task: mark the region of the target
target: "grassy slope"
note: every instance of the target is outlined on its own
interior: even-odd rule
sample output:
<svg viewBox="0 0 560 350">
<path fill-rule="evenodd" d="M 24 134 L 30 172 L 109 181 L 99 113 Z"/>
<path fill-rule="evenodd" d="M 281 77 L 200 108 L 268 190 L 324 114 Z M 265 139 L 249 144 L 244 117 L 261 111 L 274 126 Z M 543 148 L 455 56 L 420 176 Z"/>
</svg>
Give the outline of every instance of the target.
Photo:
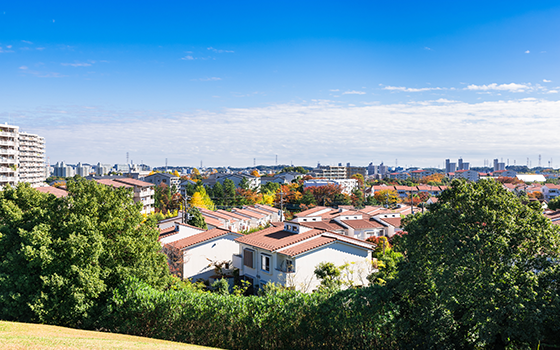
<svg viewBox="0 0 560 350">
<path fill-rule="evenodd" d="M 114 349 L 125 350 L 132 349 L 137 350 L 146 349 L 179 350 L 193 350 L 212 349 L 210 348 L 141 337 L 91 331 L 86 331 L 54 326 L 0 321 L 0 347 L 2 350 L 7 349 L 41 349 L 71 350 L 80 349 L 86 350 L 107 349 Z"/>
</svg>

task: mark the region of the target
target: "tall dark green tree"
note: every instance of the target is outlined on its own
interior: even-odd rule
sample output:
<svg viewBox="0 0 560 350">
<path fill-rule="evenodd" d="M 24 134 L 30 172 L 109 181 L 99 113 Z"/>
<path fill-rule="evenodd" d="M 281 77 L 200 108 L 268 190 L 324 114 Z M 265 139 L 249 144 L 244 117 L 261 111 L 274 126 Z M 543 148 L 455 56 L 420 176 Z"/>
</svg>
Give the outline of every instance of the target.
<svg viewBox="0 0 560 350">
<path fill-rule="evenodd" d="M 158 233 L 153 220 L 145 221 L 140 212 L 141 204 L 133 203 L 132 192 L 123 188 L 114 189 L 108 186 L 98 184 L 94 181 L 79 180 L 67 182 L 68 196 L 63 198 L 41 193 L 23 182 L 16 188 L 8 188 L 0 193 L 0 280 L 0 319 L 28 322 L 41 322 L 76 327 L 92 325 L 100 316 L 113 290 L 129 276 L 135 276 L 156 287 L 163 288 L 170 280 L 165 257 L 157 240 Z"/>
<path fill-rule="evenodd" d="M 236 195 L 236 190 L 235 183 L 230 179 L 225 179 L 223 182 L 224 194 L 225 200 L 224 200 L 226 205 L 232 205 L 234 202 Z"/>
<path fill-rule="evenodd" d="M 397 289 L 400 293 L 401 311 L 399 326 L 404 347 L 418 348 L 461 349 L 488 348 L 495 349 L 536 347 L 540 341 L 559 331 L 558 320 L 558 270 L 560 239 L 558 228 L 542 215 L 539 203 L 524 205 L 519 198 L 505 190 L 500 183 L 490 180 L 468 183 L 455 180 L 449 189 L 442 193 L 437 203 L 429 206 L 429 212 L 409 218 L 405 228 L 408 233 L 399 240 L 397 245 L 406 255 L 400 267 Z"/>
<path fill-rule="evenodd" d="M 213 200 L 216 205 L 223 205 L 224 195 L 224 190 L 222 185 L 220 182 L 216 182 L 216 183 L 213 187 Z"/>
<path fill-rule="evenodd" d="M 190 218 L 188 222 L 186 222 L 190 225 L 204 229 L 208 229 L 207 225 L 204 218 L 200 212 L 197 207 L 191 206 L 188 211 Z"/>
</svg>

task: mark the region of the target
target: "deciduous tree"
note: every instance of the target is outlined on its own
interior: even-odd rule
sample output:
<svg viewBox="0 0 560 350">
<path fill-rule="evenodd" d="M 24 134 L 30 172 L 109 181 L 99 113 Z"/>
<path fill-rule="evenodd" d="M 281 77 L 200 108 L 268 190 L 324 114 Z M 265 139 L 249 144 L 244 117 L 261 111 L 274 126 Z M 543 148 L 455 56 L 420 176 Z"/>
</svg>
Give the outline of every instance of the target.
<svg viewBox="0 0 560 350">
<path fill-rule="evenodd" d="M 542 215 L 539 203 L 523 204 L 519 198 L 509 192 L 498 182 L 491 180 L 482 180 L 475 183 L 453 181 L 452 186 L 441 194 L 437 203 L 430 206 L 427 213 L 410 217 L 405 224 L 406 235 L 402 236 L 398 245 L 405 254 L 405 260 L 400 267 L 398 288 L 400 295 L 402 317 L 399 322 L 403 344 L 414 344 L 414 348 L 490 348 L 497 349 L 534 347 L 547 336 L 558 331 L 558 268 L 560 240 L 558 228 Z"/>
</svg>

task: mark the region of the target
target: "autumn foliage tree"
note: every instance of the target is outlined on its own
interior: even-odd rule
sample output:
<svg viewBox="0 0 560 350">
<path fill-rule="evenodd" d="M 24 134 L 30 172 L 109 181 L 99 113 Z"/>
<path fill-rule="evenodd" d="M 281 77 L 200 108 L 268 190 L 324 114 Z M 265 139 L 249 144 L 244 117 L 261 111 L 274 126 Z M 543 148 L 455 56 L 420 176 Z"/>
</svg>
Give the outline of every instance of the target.
<svg viewBox="0 0 560 350">
<path fill-rule="evenodd" d="M 378 202 L 386 204 L 394 204 L 399 203 L 399 197 L 397 191 L 389 189 L 385 189 L 383 190 L 375 191 L 374 196 L 374 197 Z"/>
</svg>

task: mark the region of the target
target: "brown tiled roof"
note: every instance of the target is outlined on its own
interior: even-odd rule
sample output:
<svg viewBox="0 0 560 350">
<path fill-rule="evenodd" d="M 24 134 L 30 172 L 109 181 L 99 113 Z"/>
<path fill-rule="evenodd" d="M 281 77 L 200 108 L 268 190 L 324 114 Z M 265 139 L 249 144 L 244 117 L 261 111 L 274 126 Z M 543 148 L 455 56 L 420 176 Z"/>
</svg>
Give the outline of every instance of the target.
<svg viewBox="0 0 560 350">
<path fill-rule="evenodd" d="M 169 244 L 171 244 L 178 249 L 183 249 L 205 241 L 213 239 L 230 233 L 227 229 L 216 228 L 206 231 L 184 238 Z M 238 235 L 240 234 L 235 234 Z"/>
<path fill-rule="evenodd" d="M 50 186 L 43 186 L 45 187 L 40 187 L 34 188 L 37 190 L 43 193 L 48 193 L 53 195 L 58 198 L 64 197 L 68 195 L 68 192 L 62 189 Z"/>
<path fill-rule="evenodd" d="M 325 207 L 323 206 L 318 206 L 295 214 L 296 217 L 311 216 L 315 213 L 322 210 L 327 209 L 333 210 L 335 209 Z"/>
<path fill-rule="evenodd" d="M 119 179 L 114 179 L 114 181 L 122 182 L 123 183 L 134 186 L 141 187 L 154 186 L 154 184 L 135 179 L 129 178 L 117 178 Z"/>
<path fill-rule="evenodd" d="M 298 223 L 303 226 L 304 226 L 321 230 L 334 231 L 341 230 L 345 230 L 346 228 L 335 221 L 331 219 L 331 221 L 302 222 Z"/>
<path fill-rule="evenodd" d="M 275 251 L 277 250 L 318 235 L 324 231 L 313 229 L 299 234 L 294 232 L 284 231 L 284 226 L 280 226 L 278 227 L 270 227 L 263 230 L 252 233 L 236 239 L 237 242 L 253 246 L 271 251 Z"/>
<path fill-rule="evenodd" d="M 211 225 L 217 227 L 221 227 L 226 225 L 221 221 L 217 219 L 207 216 L 203 215 L 204 218 L 207 225 Z"/>
<path fill-rule="evenodd" d="M 128 188 L 132 188 L 133 186 L 120 182 L 118 182 L 112 179 L 96 179 L 95 181 L 101 184 L 114 187 L 116 188 L 123 187 Z"/>
<path fill-rule="evenodd" d="M 278 213 L 278 209 L 275 208 L 267 205 L 257 204 L 256 204 L 253 206 L 263 211 L 268 212 L 271 214 L 275 214 Z"/>
<path fill-rule="evenodd" d="M 217 212 L 235 219 L 246 221 L 251 219 L 248 218 L 234 213 L 219 209 Z"/>
<path fill-rule="evenodd" d="M 401 227 L 401 218 L 399 217 L 395 217 L 397 218 L 378 218 L 378 220 L 380 220 L 390 225 L 398 228 Z"/>
<path fill-rule="evenodd" d="M 336 239 L 328 237 L 318 236 L 320 237 L 313 238 L 299 244 L 279 251 L 279 253 L 290 256 L 292 257 L 322 246 L 330 243 L 336 241 Z"/>
<path fill-rule="evenodd" d="M 213 211 L 202 208 L 198 208 L 202 215 L 208 215 L 215 216 L 222 219 L 232 222 L 233 221 L 238 221 L 239 219 L 233 217 L 216 211 Z"/>
<path fill-rule="evenodd" d="M 261 208 L 251 207 L 245 207 L 244 210 L 252 212 L 257 212 L 255 213 L 261 214 L 267 216 L 271 215 L 273 213 L 260 209 Z"/>
<path fill-rule="evenodd" d="M 253 218 L 261 219 L 267 216 L 269 214 L 265 214 L 259 213 L 244 209 L 233 209 L 232 213 L 239 213 L 239 215 L 245 215 L 250 217 Z"/>
<path fill-rule="evenodd" d="M 381 228 L 386 227 L 385 226 L 378 222 L 374 220 L 365 220 L 361 219 L 363 220 L 341 220 L 342 223 L 349 226 L 354 229 L 379 228 Z"/>
</svg>

